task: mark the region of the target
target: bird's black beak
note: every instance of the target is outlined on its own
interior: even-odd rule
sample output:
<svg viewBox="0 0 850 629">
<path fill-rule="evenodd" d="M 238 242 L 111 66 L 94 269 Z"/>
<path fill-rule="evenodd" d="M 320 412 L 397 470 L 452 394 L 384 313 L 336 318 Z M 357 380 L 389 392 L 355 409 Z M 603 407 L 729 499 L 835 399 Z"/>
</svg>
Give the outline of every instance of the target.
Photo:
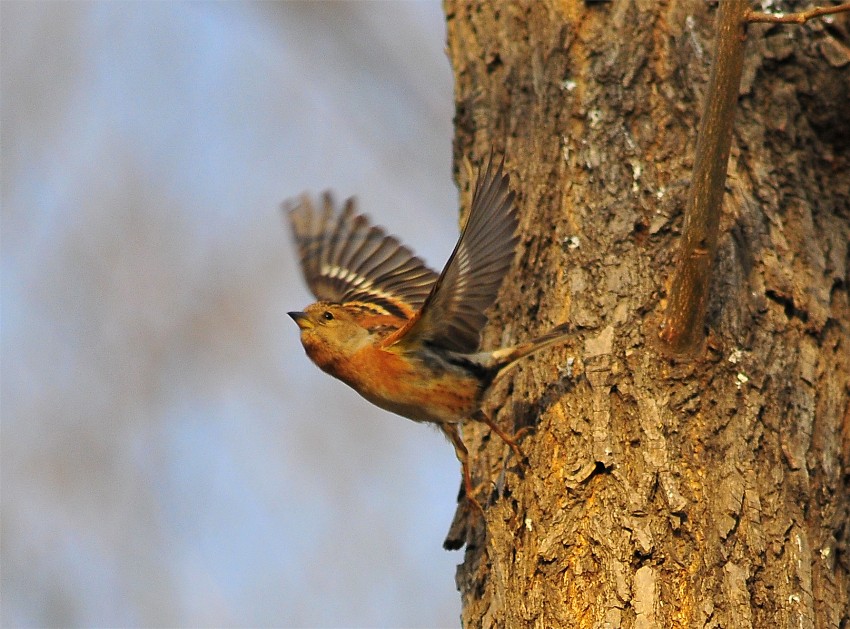
<svg viewBox="0 0 850 629">
<path fill-rule="evenodd" d="M 306 313 L 297 311 L 293 311 L 287 313 L 295 322 L 301 330 L 308 328 L 313 327 L 311 322 L 309 318 Z"/>
</svg>

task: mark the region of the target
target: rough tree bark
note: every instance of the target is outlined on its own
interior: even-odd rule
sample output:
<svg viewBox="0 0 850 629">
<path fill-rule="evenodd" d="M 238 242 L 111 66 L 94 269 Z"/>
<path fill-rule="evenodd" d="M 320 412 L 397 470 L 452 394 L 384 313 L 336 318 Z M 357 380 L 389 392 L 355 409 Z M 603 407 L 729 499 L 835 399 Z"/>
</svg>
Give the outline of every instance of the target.
<svg viewBox="0 0 850 629">
<path fill-rule="evenodd" d="M 487 533 L 473 528 L 457 577 L 466 627 L 848 627 L 850 610 L 850 312 L 847 298 L 850 254 L 850 29 L 846 15 L 798 26 L 750 25 L 708 310 L 708 344 L 696 359 L 672 360 L 659 350 L 658 335 L 675 262 L 695 145 L 695 135 L 712 61 L 716 4 L 700 0 L 637 0 L 595 4 L 566 0 L 496 3 L 489 0 L 446 0 L 449 54 L 455 75 L 457 176 L 468 199 L 466 160 L 481 161 L 491 148 L 504 153 L 518 201 L 522 236 L 517 263 L 507 279 L 484 337 L 485 348 L 518 341 L 568 319 L 576 328 L 574 344 L 531 358 L 500 381 L 489 399 L 488 410 L 505 428 L 536 427 L 522 444 L 529 463 L 520 469 L 504 444 L 478 424 L 464 428 L 476 480 L 494 487 L 486 512 Z M 802 3 L 788 3 L 787 10 L 808 8 Z"/>
</svg>

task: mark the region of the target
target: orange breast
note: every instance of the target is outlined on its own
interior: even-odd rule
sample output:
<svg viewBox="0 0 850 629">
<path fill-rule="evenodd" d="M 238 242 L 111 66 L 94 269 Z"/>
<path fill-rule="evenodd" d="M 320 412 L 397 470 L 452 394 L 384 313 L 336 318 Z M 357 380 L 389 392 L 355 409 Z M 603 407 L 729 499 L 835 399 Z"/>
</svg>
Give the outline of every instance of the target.
<svg viewBox="0 0 850 629">
<path fill-rule="evenodd" d="M 467 419 L 478 407 L 482 391 L 477 380 L 459 367 L 436 370 L 428 367 L 414 355 L 405 355 L 395 351 L 367 346 L 338 364 L 333 374 L 351 386 L 367 399 L 382 408 L 417 421 L 452 423 Z"/>
</svg>

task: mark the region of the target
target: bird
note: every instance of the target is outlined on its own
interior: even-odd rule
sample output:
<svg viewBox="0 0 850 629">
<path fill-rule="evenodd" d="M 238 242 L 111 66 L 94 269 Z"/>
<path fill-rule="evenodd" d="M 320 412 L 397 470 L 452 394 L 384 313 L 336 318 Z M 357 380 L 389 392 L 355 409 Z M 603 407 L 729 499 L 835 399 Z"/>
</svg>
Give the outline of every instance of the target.
<svg viewBox="0 0 850 629">
<path fill-rule="evenodd" d="M 347 200 L 339 212 L 329 191 L 322 194 L 321 209 L 315 206 L 309 194 L 284 202 L 283 209 L 289 221 L 306 283 L 318 301 L 299 311 L 287 312 L 300 329 L 300 340 L 307 355 L 320 369 L 349 385 L 366 399 L 381 408 L 414 421 L 435 424 L 451 442 L 460 463 L 465 497 L 483 516 L 483 509 L 476 499 L 469 467 L 469 455 L 458 428 L 466 421 L 482 421 L 510 447 L 520 462 L 525 460 L 516 438 L 493 422 L 482 409 L 482 402 L 495 380 L 524 357 L 569 339 L 569 323 L 560 324 L 541 336 L 517 345 L 485 351 L 479 349 L 481 332 L 488 320 L 486 310 L 492 305 L 515 257 L 518 240 L 515 198 L 502 160 L 496 165 L 492 152 L 485 167 L 479 169 L 468 214 L 456 246 L 439 276 L 408 248 L 357 211 L 353 197 Z"/>
</svg>

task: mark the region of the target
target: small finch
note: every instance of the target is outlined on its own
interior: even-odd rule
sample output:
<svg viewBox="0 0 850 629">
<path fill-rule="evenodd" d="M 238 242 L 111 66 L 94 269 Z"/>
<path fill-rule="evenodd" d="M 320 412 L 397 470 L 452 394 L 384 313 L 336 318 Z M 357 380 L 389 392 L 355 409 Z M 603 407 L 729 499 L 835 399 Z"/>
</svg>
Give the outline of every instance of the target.
<svg viewBox="0 0 850 629">
<path fill-rule="evenodd" d="M 468 217 L 454 250 L 439 277 L 397 240 L 356 212 L 353 199 L 348 200 L 338 214 L 328 193 L 323 196 L 321 210 L 316 209 L 308 195 L 285 203 L 307 285 L 318 300 L 301 312 L 288 312 L 300 329 L 301 341 L 309 358 L 324 371 L 341 380 L 377 406 L 413 420 L 436 424 L 451 441 L 461 464 L 466 497 L 477 509 L 468 463 L 468 454 L 458 428 L 466 420 L 484 421 L 523 460 L 515 439 L 500 428 L 481 410 L 482 400 L 496 377 L 525 356 L 564 341 L 568 334 L 566 323 L 524 344 L 488 351 L 479 351 L 480 333 L 488 319 L 484 312 L 493 302 L 515 256 L 517 220 L 508 176 L 503 173 L 503 162 L 496 167 L 491 157 L 485 170 L 478 174 Z"/>
</svg>

